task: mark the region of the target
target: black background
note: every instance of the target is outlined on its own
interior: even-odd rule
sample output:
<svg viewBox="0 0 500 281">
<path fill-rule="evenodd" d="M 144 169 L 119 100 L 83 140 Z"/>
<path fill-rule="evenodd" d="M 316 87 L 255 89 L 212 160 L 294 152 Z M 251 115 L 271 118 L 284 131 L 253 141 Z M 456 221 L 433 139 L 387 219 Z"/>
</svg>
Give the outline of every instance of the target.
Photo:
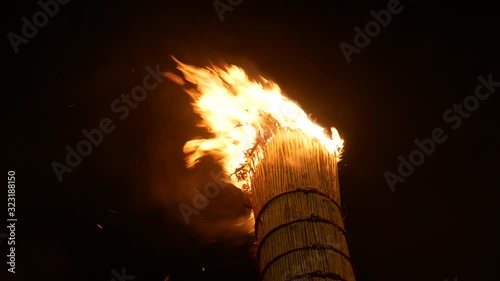
<svg viewBox="0 0 500 281">
<path fill-rule="evenodd" d="M 166 79 L 122 122 L 109 108 L 112 101 L 141 83 L 147 66 L 159 65 L 163 72 L 176 70 L 169 54 L 184 62 L 200 66 L 223 61 L 237 65 L 277 82 L 286 94 L 324 126 L 335 126 L 346 141 L 340 172 L 342 203 L 357 280 L 453 280 L 498 280 L 498 181 L 498 137 L 497 108 L 499 88 L 455 131 L 441 117 L 446 110 L 474 92 L 478 76 L 493 73 L 493 80 L 500 81 L 498 10 L 490 3 L 450 1 L 402 1 L 403 10 L 348 64 L 339 47 L 340 42 L 353 43 L 355 25 L 361 28 L 371 19 L 370 10 L 385 9 L 388 1 L 278 1 L 244 0 L 220 20 L 211 1 L 70 1 L 15 54 L 8 38 L 4 36 L 5 74 L 3 97 L 4 172 L 15 169 L 17 190 L 16 275 L 6 272 L 7 242 L 0 243 L 3 276 L 25 280 L 112 280 L 112 268 L 136 276 L 134 280 L 164 280 L 170 273 L 170 280 L 258 280 L 258 271 L 253 254 L 253 238 L 244 228 L 231 226 L 245 217 L 244 196 L 234 186 L 225 189 L 188 225 L 181 218 L 178 203 L 192 204 L 192 188 L 201 188 L 210 181 L 209 172 L 219 170 L 208 159 L 191 171 L 184 167 L 182 145 L 188 140 L 205 132 L 195 127 L 197 117 L 192 111 L 188 96 Z M 64 163 L 66 144 L 74 147 L 83 137 L 81 130 L 97 128 L 101 119 L 110 118 L 117 127 L 59 184 L 50 164 L 54 161 Z M 406 157 L 415 147 L 414 140 L 428 138 L 434 128 L 443 128 L 449 138 L 403 183 L 398 183 L 392 193 L 383 176 L 385 171 L 396 172 L 400 154 Z M 10 32 L 21 35 L 21 16 L 30 17 L 40 9 L 35 0 L 4 3 L 5 35 Z"/>
</svg>

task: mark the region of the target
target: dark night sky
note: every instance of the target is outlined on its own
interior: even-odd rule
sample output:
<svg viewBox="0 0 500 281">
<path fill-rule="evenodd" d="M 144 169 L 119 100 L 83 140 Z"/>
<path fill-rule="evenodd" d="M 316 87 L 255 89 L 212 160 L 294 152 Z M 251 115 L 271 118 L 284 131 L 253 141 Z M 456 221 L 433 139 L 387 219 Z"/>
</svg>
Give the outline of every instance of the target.
<svg viewBox="0 0 500 281">
<path fill-rule="evenodd" d="M 335 126 L 346 141 L 344 158 L 341 163 L 340 180 L 351 254 L 358 280 L 453 280 L 498 280 L 498 216 L 499 196 L 496 178 L 499 140 L 496 106 L 500 87 L 454 130 L 442 119 L 445 111 L 474 93 L 480 75 L 500 81 L 499 31 L 498 10 L 491 4 L 402 0 L 403 12 L 392 16 L 391 22 L 347 63 L 338 45 L 343 42 L 353 45 L 354 27 L 363 28 L 372 18 L 369 11 L 385 9 L 389 1 L 282 1 L 244 0 L 220 21 L 211 1 L 70 1 L 15 54 L 6 35 L 3 42 L 6 61 L 4 91 L 4 171 L 16 170 L 17 245 L 16 280 L 112 280 L 111 270 L 123 268 L 137 280 L 163 280 L 171 273 L 171 281 L 192 280 L 258 280 L 258 270 L 252 254 L 253 237 L 232 224 L 245 215 L 244 197 L 234 186 L 223 190 L 189 225 L 183 222 L 177 204 L 192 204 L 193 190 L 210 181 L 209 172 L 218 169 L 208 159 L 193 170 L 184 168 L 182 145 L 189 139 L 205 133 L 194 126 L 198 118 L 192 111 L 188 96 L 176 85 L 166 79 L 123 121 L 109 109 L 111 102 L 143 81 L 146 66 L 160 65 L 162 71 L 176 70 L 169 55 L 198 66 L 221 61 L 236 64 L 277 82 L 286 93 L 323 126 Z M 102 118 L 109 118 L 116 127 L 60 184 L 51 167 L 53 161 L 64 162 L 66 144 L 74 147 L 84 137 L 80 131 L 96 128 Z M 384 179 L 384 171 L 397 172 L 399 154 L 406 158 L 416 147 L 413 140 L 429 138 L 433 129 L 442 127 L 448 137 L 393 193 Z M 35 0 L 4 3 L 5 33 L 21 34 L 22 16 L 30 18 L 40 9 Z M 5 265 L 8 244 L 1 242 L 2 273 L 12 278 Z"/>
</svg>

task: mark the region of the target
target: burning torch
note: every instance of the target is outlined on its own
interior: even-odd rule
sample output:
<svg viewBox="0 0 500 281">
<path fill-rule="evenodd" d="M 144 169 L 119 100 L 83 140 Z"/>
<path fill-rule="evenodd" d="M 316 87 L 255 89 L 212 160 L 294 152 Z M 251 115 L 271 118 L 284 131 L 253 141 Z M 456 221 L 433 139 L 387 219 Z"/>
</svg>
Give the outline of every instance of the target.
<svg viewBox="0 0 500 281">
<path fill-rule="evenodd" d="M 254 230 L 258 244 L 257 259 L 260 270 L 260 281 L 294 280 L 306 281 L 321 280 L 336 280 L 355 281 L 353 267 L 349 255 L 341 208 L 337 165 L 343 149 L 343 141 L 334 127 L 328 133 L 320 126 L 314 123 L 298 105 L 283 95 L 278 85 L 261 77 L 253 80 L 239 67 L 230 65 L 201 68 L 185 64 L 173 58 L 189 84 L 171 72 L 166 75 L 180 86 L 193 98 L 193 110 L 203 118 L 198 126 L 207 128 L 212 138 L 189 140 L 184 147 L 188 167 L 193 167 L 202 156 L 213 156 L 229 176 L 230 181 L 248 195 L 252 206 L 255 221 Z"/>
</svg>

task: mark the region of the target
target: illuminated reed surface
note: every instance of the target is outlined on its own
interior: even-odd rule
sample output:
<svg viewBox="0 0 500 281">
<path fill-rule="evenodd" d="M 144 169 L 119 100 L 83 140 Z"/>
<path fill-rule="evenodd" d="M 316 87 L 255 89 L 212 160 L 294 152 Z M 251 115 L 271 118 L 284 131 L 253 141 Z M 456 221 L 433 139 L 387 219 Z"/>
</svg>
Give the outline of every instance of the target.
<svg viewBox="0 0 500 281">
<path fill-rule="evenodd" d="M 265 146 L 262 152 L 263 157 L 251 172 L 251 188 L 250 197 L 256 218 L 255 225 L 255 233 L 259 244 L 257 256 L 261 272 L 261 280 L 266 281 L 289 280 L 344 280 L 351 281 L 355 280 L 348 250 L 340 207 L 340 198 L 337 171 L 337 161 L 335 155 L 330 154 L 318 141 L 299 132 L 280 128 L 275 133 L 272 139 Z"/>
</svg>

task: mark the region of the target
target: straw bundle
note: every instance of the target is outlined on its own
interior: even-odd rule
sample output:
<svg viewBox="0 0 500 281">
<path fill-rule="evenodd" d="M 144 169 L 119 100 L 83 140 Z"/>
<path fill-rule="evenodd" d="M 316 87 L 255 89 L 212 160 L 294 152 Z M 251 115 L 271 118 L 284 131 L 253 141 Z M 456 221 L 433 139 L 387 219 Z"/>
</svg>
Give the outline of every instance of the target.
<svg viewBox="0 0 500 281">
<path fill-rule="evenodd" d="M 263 157 L 255 167 L 251 167 L 250 181 L 251 187 L 250 197 L 256 220 L 255 225 L 255 232 L 258 243 L 257 257 L 261 271 L 260 281 L 295 280 L 305 281 L 328 280 L 339 280 L 354 281 L 355 279 L 349 255 L 341 212 L 336 157 L 331 154 L 316 140 L 306 136 L 300 132 L 279 128 L 262 150 Z"/>
</svg>

